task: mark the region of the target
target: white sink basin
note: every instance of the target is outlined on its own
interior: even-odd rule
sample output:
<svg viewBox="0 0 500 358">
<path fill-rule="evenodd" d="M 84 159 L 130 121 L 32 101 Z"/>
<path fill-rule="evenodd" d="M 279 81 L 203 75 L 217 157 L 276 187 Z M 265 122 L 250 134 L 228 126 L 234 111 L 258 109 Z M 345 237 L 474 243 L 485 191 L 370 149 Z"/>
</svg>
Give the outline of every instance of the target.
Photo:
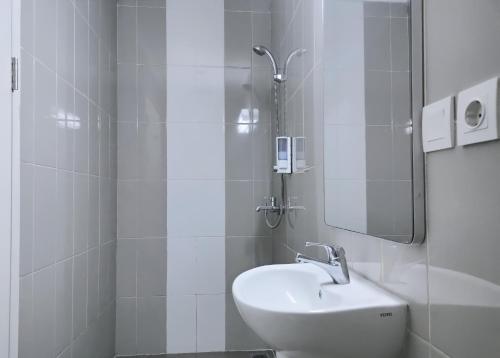
<svg viewBox="0 0 500 358">
<path fill-rule="evenodd" d="M 233 283 L 233 295 L 239 311 L 246 323 L 266 342 L 275 350 L 279 358 L 389 358 L 396 357 L 401 349 L 405 335 L 407 303 L 356 274 L 351 272 L 351 283 L 346 285 L 334 285 L 329 275 L 321 269 L 311 264 L 291 264 L 264 266 L 247 271 L 238 276 Z"/>
</svg>

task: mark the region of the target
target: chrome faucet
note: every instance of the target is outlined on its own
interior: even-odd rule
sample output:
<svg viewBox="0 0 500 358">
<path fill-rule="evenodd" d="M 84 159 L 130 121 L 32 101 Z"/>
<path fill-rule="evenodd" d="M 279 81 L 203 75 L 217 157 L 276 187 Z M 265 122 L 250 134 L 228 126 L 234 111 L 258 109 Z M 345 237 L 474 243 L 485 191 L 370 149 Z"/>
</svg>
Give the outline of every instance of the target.
<svg viewBox="0 0 500 358">
<path fill-rule="evenodd" d="M 341 285 L 350 283 L 349 272 L 344 249 L 337 245 L 327 245 L 316 243 L 306 242 L 305 246 L 310 247 L 314 246 L 324 248 L 328 256 L 327 260 L 315 259 L 306 256 L 300 253 L 297 254 L 296 259 L 296 263 L 311 263 L 325 270 L 331 277 L 334 284 L 341 284 Z"/>
</svg>

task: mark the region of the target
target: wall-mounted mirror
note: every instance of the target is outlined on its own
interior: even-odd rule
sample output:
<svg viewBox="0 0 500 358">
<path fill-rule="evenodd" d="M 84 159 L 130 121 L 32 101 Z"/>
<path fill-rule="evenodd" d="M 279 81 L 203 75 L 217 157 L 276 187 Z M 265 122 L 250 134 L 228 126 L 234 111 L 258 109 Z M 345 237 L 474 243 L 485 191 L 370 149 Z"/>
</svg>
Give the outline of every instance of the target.
<svg viewBox="0 0 500 358">
<path fill-rule="evenodd" d="M 324 2 L 324 150 L 325 220 L 328 225 L 403 243 L 421 243 L 425 235 L 424 188 L 424 159 L 421 146 L 420 126 L 423 90 L 422 0 L 329 0 Z"/>
</svg>

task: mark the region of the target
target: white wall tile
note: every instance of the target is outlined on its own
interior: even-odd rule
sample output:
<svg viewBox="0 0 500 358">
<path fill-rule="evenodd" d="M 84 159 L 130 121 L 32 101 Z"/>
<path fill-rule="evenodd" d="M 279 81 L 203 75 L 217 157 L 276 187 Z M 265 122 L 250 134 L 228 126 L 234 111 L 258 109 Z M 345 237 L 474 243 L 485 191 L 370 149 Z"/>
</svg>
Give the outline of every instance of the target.
<svg viewBox="0 0 500 358">
<path fill-rule="evenodd" d="M 50 0 L 42 0 L 40 1 L 36 1 L 35 12 L 35 55 L 47 66 L 53 70 L 56 68 L 56 1 Z"/>
<path fill-rule="evenodd" d="M 196 295 L 173 295 L 167 294 L 167 352 L 170 353 L 196 352 L 196 343 L 197 339 L 196 324 L 197 309 L 196 308 Z"/>
<path fill-rule="evenodd" d="M 100 205 L 99 200 L 99 177 L 89 176 L 89 219 L 88 242 L 88 248 L 93 248 L 99 246 L 99 226 L 100 216 L 99 209 Z"/>
<path fill-rule="evenodd" d="M 25 357 L 32 358 L 36 357 L 35 352 L 36 348 L 34 338 L 34 326 L 33 303 L 34 299 L 33 292 L 33 275 L 26 275 L 20 279 L 19 298 L 19 357 Z"/>
<path fill-rule="evenodd" d="M 169 0 L 167 3 L 167 34 L 168 38 L 167 45 L 167 63 L 170 65 L 191 65 L 224 66 L 224 0 Z"/>
<path fill-rule="evenodd" d="M 74 243 L 74 253 L 81 253 L 87 250 L 88 246 L 89 222 L 89 179 L 88 175 L 76 174 L 74 178 L 74 218 L 75 222 Z"/>
<path fill-rule="evenodd" d="M 99 113 L 99 109 L 94 105 L 90 103 L 89 120 L 89 173 L 95 176 L 99 176 Z"/>
<path fill-rule="evenodd" d="M 35 15 L 34 0 L 23 0 L 21 3 L 21 27 L 23 31 L 21 33 L 21 46 L 27 51 L 33 54 L 34 52 L 34 39 Z"/>
<path fill-rule="evenodd" d="M 76 338 L 86 330 L 87 326 L 87 254 L 83 254 L 75 257 L 74 261 L 73 280 L 74 283 L 73 288 L 73 338 Z"/>
<path fill-rule="evenodd" d="M 218 124 L 198 123 L 173 123 L 168 125 L 167 132 L 167 153 L 182 153 L 182 155 L 170 155 L 168 158 L 167 171 L 169 179 L 224 179 L 225 175 L 224 150 L 224 126 L 222 123 Z"/>
<path fill-rule="evenodd" d="M 74 90 L 70 85 L 59 77 L 58 76 L 57 85 L 57 107 L 56 111 L 57 129 L 57 166 L 59 169 L 63 169 L 71 171 L 74 169 L 74 139 L 75 125 L 77 122 L 75 121 Z"/>
<path fill-rule="evenodd" d="M 22 69 L 22 75 L 20 85 L 22 93 L 20 101 L 20 127 L 21 131 L 20 136 L 20 152 L 21 160 L 25 162 L 34 162 L 34 148 L 35 144 L 34 121 L 35 95 L 34 58 L 25 51 L 21 49 L 21 61 L 20 65 Z"/>
<path fill-rule="evenodd" d="M 167 66 L 167 122 L 208 122 L 223 123 L 224 119 L 224 70 L 221 68 L 203 67 L 181 66 Z"/>
<path fill-rule="evenodd" d="M 97 37 L 93 31 L 89 31 L 89 94 L 89 98 L 96 103 L 98 102 L 99 98 L 99 41 Z"/>
<path fill-rule="evenodd" d="M 57 72 L 67 81 L 72 84 L 74 83 L 74 3 L 63 0 L 57 0 L 57 16 L 58 20 L 57 43 Z"/>
<path fill-rule="evenodd" d="M 70 258 L 73 254 L 74 227 L 74 199 L 73 195 L 74 191 L 74 174 L 71 172 L 67 172 L 59 169 L 57 172 L 57 224 L 56 255 L 56 259 L 58 260 Z"/>
<path fill-rule="evenodd" d="M 34 297 L 33 302 L 33 341 L 34 351 L 37 357 L 44 358 L 53 358 L 55 355 L 55 271 L 53 265 L 34 274 L 33 283 L 33 293 Z"/>
<path fill-rule="evenodd" d="M 88 252 L 87 259 L 87 325 L 89 326 L 95 324 L 95 320 L 98 318 L 99 312 L 99 289 L 98 285 L 99 273 L 99 251 L 96 247 Z"/>
<path fill-rule="evenodd" d="M 75 0 L 75 3 L 76 7 L 81 14 L 84 18 L 86 20 L 88 20 L 89 2 L 89 0 Z"/>
<path fill-rule="evenodd" d="M 37 61 L 35 64 L 35 155 L 35 163 L 37 164 L 56 167 L 57 131 L 55 115 L 56 107 L 56 74 Z"/>
<path fill-rule="evenodd" d="M 34 230 L 34 167 L 29 164 L 21 164 L 21 188 L 20 211 L 21 220 L 20 231 L 20 275 L 23 276 L 33 271 Z"/>
<path fill-rule="evenodd" d="M 109 143 L 110 135 L 110 119 L 108 115 L 103 114 L 100 118 L 100 130 L 99 137 L 100 141 L 99 145 L 100 155 L 100 162 L 99 160 L 100 166 L 99 173 L 101 177 L 109 178 L 110 174 L 110 141 Z"/>
<path fill-rule="evenodd" d="M 89 87 L 89 32 L 88 27 L 83 17 L 79 12 L 75 12 L 75 87 L 85 95 L 88 95 Z"/>
<path fill-rule="evenodd" d="M 57 234 L 57 199 L 56 169 L 41 167 L 35 167 L 35 197 L 34 201 L 35 205 L 35 228 L 34 251 L 34 270 L 37 270 L 55 262 L 55 246 Z"/>
<path fill-rule="evenodd" d="M 55 267 L 56 272 L 55 275 L 55 304 L 57 308 L 55 315 L 55 331 L 56 353 L 58 354 L 62 352 L 65 348 L 69 346 L 72 341 L 72 303 L 73 266 L 73 262 L 71 259 L 57 263 Z"/>
<path fill-rule="evenodd" d="M 103 312 L 107 306 L 113 303 L 116 293 L 115 287 L 116 281 L 116 245 L 112 242 L 101 246 L 99 280 L 99 312 Z"/>
<path fill-rule="evenodd" d="M 197 240 L 194 238 L 175 238 L 169 237 L 167 241 L 167 294 L 176 294 L 180 295 L 187 294 L 195 294 L 197 287 L 197 271 L 196 256 L 197 252 L 196 247 Z M 170 305 L 171 309 L 174 306 Z"/>
<path fill-rule="evenodd" d="M 75 171 L 83 173 L 89 173 L 89 103 L 87 99 L 76 92 L 75 97 L 75 123 L 74 127 L 75 137 Z"/>
<path fill-rule="evenodd" d="M 204 237 L 196 239 L 196 247 L 195 251 L 196 259 L 196 293 L 201 295 L 216 294 L 220 294 L 225 292 L 225 273 L 226 269 L 225 262 L 225 237 L 214 238 Z"/>
<path fill-rule="evenodd" d="M 169 213 L 167 218 L 168 236 L 223 236 L 225 231 L 225 194 L 224 181 L 218 180 L 169 180 L 167 190 L 169 194 L 167 198 L 167 212 Z"/>
<path fill-rule="evenodd" d="M 197 340 L 197 351 L 200 352 L 221 351 L 225 351 L 225 294 L 219 295 L 203 295 L 197 296 L 197 330 L 196 334 Z"/>
</svg>

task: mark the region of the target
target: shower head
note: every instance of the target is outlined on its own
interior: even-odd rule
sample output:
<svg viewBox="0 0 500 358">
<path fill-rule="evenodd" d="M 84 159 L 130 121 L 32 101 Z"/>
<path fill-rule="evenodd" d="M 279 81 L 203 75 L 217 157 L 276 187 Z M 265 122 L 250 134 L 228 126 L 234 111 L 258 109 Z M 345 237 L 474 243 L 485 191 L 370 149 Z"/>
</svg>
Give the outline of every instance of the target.
<svg viewBox="0 0 500 358">
<path fill-rule="evenodd" d="M 253 50 L 257 55 L 262 56 L 266 54 L 266 50 L 268 53 L 269 51 L 266 47 L 258 45 L 257 45 L 253 47 Z"/>
<path fill-rule="evenodd" d="M 285 64 L 283 70 L 283 78 L 286 79 L 287 77 L 288 68 L 292 59 L 295 57 L 300 57 L 306 53 L 307 53 L 307 50 L 302 48 L 298 48 L 298 49 L 293 50 L 288 56 L 285 62 Z"/>
<path fill-rule="evenodd" d="M 253 50 L 257 55 L 262 56 L 267 55 L 273 67 L 274 76 L 273 76 L 275 81 L 278 82 L 282 82 L 282 77 L 280 73 L 279 75 L 277 63 L 274 57 L 268 48 L 264 46 L 260 45 L 257 45 L 253 47 Z"/>
</svg>

